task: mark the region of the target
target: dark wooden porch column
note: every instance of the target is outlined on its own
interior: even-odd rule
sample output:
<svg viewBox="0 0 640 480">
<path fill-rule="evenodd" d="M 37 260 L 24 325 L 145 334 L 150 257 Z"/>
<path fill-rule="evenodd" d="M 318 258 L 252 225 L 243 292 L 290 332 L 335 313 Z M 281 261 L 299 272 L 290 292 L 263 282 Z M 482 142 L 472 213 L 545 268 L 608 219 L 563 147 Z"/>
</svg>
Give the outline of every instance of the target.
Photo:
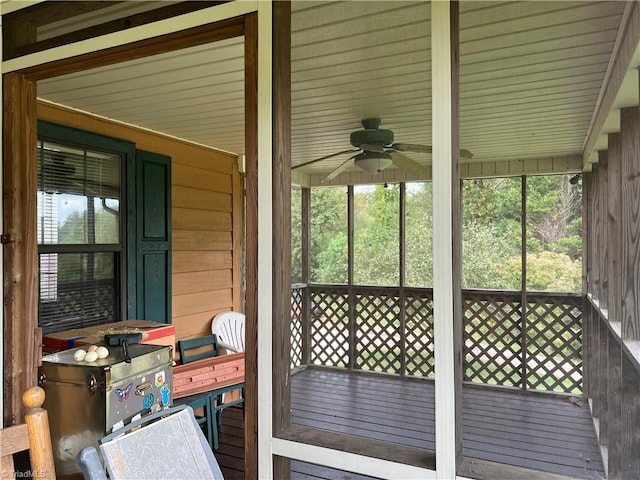
<svg viewBox="0 0 640 480">
<path fill-rule="evenodd" d="M 29 387 L 35 385 L 40 347 L 37 314 L 37 248 L 36 229 L 37 203 L 36 146 L 37 140 L 36 83 L 17 73 L 3 75 L 3 183 L 4 219 L 2 240 L 4 245 L 4 346 L 4 425 L 11 425 L 22 421 L 22 393 Z"/>
<path fill-rule="evenodd" d="M 273 282 L 273 335 L 273 434 L 276 435 L 291 425 L 290 401 L 291 329 L 291 6 L 290 2 L 277 1 L 273 3 L 273 97 L 273 163 L 272 167 L 273 185 L 273 266 L 272 270 Z M 285 480 L 290 478 L 290 459 L 282 457 L 274 456 L 274 478 Z"/>
</svg>

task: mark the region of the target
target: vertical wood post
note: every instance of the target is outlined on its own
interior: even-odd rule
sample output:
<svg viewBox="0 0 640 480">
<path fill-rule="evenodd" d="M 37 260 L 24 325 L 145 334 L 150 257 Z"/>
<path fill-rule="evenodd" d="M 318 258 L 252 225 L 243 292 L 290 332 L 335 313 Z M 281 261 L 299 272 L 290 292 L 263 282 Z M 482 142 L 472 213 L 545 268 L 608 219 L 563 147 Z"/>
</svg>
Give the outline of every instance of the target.
<svg viewBox="0 0 640 480">
<path fill-rule="evenodd" d="M 620 478 L 624 480 L 640 479 L 640 373 L 637 368 L 626 355 L 623 355 L 622 368 L 622 409 L 621 414 L 623 419 L 621 437 L 621 468 L 622 470 Z"/>
<path fill-rule="evenodd" d="M 37 372 L 36 358 L 41 355 L 34 341 L 38 323 L 37 304 L 38 299 L 37 284 L 37 247 L 36 228 L 37 208 L 36 147 L 37 141 L 36 86 L 34 82 L 17 73 L 3 75 L 3 169 L 4 233 L 8 241 L 4 246 L 4 345 L 12 347 L 4 349 L 4 425 L 13 425 L 22 421 L 22 393 L 36 382 Z"/>
<path fill-rule="evenodd" d="M 608 432 L 609 411 L 607 390 L 608 382 L 607 373 L 608 375 L 608 354 L 609 336 L 608 327 L 605 320 L 602 316 L 598 315 L 599 321 L 599 355 L 600 361 L 599 363 L 600 377 L 599 387 L 597 391 L 599 407 L 599 443 L 604 446 L 608 446 Z"/>
<path fill-rule="evenodd" d="M 31 467 L 31 472 L 34 477 L 49 480 L 55 480 L 56 476 L 55 471 L 48 417 L 47 411 L 42 408 L 45 398 L 45 393 L 42 388 L 34 386 L 25 391 L 22 397 L 22 400 L 26 410 L 25 419 L 29 434 L 29 452 Z"/>
<path fill-rule="evenodd" d="M 406 185 L 403 181 L 400 185 L 399 204 L 399 299 L 399 316 L 400 338 L 400 347 L 401 351 L 400 362 L 401 362 L 400 371 L 401 376 L 406 376 L 407 353 L 406 330 L 406 297 L 405 288 L 406 266 Z"/>
<path fill-rule="evenodd" d="M 622 314 L 622 338 L 633 340 L 640 340 L 640 282 L 637 277 L 640 270 L 640 107 L 629 107 L 621 109 L 622 164 L 622 225 L 622 283 L 621 288 L 623 297 Z"/>
<path fill-rule="evenodd" d="M 434 289 L 435 385 L 435 409 L 436 477 L 444 479 L 455 478 L 457 468 L 462 457 L 462 343 L 461 238 L 461 205 L 458 136 L 458 75 L 459 53 L 458 31 L 459 27 L 459 2 L 436 1 L 431 3 L 432 72 L 433 178 L 433 225 L 438 234 L 433 238 Z"/>
<path fill-rule="evenodd" d="M 598 214 L 599 222 L 597 226 L 599 238 L 599 246 L 597 260 L 600 279 L 600 286 L 598 299 L 601 310 L 607 309 L 608 303 L 608 252 L 609 248 L 608 239 L 608 151 L 599 151 L 598 172 L 597 176 L 598 204 L 599 211 Z"/>
<path fill-rule="evenodd" d="M 621 211 L 621 137 L 619 133 L 608 134 L 608 150 L 609 154 L 608 169 L 608 214 L 607 218 L 608 238 L 608 297 L 607 302 L 609 322 L 621 322 L 620 316 L 622 304 L 621 285 L 621 277 L 622 234 Z"/>
<path fill-rule="evenodd" d="M 347 369 L 352 370 L 357 366 L 356 357 L 357 353 L 355 345 L 356 316 L 355 295 L 353 286 L 354 282 L 354 209 L 354 189 L 353 185 L 349 185 L 347 191 L 347 214 L 348 222 L 347 226 L 348 234 L 348 284 L 347 288 L 348 302 L 348 362 Z"/>
<path fill-rule="evenodd" d="M 527 177 L 522 175 L 521 180 L 521 383 L 522 381 L 521 390 L 527 391 L 527 380 L 528 340 L 528 331 L 527 312 L 528 308 L 527 297 Z"/>
<path fill-rule="evenodd" d="M 588 197 L 590 193 L 589 185 L 591 176 L 589 173 L 584 173 L 582 179 L 582 223 L 581 236 L 583 248 L 582 269 L 582 300 L 583 322 L 583 347 L 582 351 L 583 363 L 583 393 L 586 398 L 590 398 L 593 387 L 593 369 L 592 365 L 594 352 L 592 348 L 592 340 L 593 332 L 591 328 L 591 305 L 587 298 L 589 290 L 589 261 L 591 249 L 589 231 L 590 218 Z"/>
<path fill-rule="evenodd" d="M 272 142 L 273 182 L 272 188 L 273 206 L 272 214 L 273 220 L 273 266 L 272 270 L 273 284 L 273 322 L 272 326 L 273 350 L 273 433 L 277 434 L 291 425 L 291 387 L 290 383 L 291 355 L 291 187 L 291 2 L 276 1 L 272 3 L 273 15 L 273 43 L 272 47 L 273 69 L 273 119 Z M 291 470 L 290 459 L 275 455 L 273 469 L 275 478 L 286 480 L 290 478 Z"/>
<path fill-rule="evenodd" d="M 621 460 L 621 433 L 622 425 L 625 420 L 622 417 L 622 353 L 621 348 L 617 341 L 612 338 L 608 345 L 608 359 L 607 392 L 608 396 L 607 403 L 609 411 L 608 418 L 608 434 L 607 477 L 610 479 L 616 479 L 620 478 L 622 465 Z"/>
<path fill-rule="evenodd" d="M 597 164 L 595 164 L 591 173 L 590 196 L 590 203 L 589 207 L 590 213 L 590 235 L 591 253 L 589 261 L 591 266 L 590 271 L 590 292 L 595 300 L 599 300 L 600 296 L 600 276 L 598 258 L 598 253 L 601 246 L 599 239 L 600 210 L 599 206 L 598 175 L 599 169 Z"/>
<path fill-rule="evenodd" d="M 311 224 L 310 220 L 311 208 L 311 192 L 310 188 L 302 188 L 302 193 L 301 197 L 302 205 L 301 211 L 302 215 L 302 246 L 301 250 L 302 262 L 302 280 L 305 285 L 303 292 L 302 331 L 303 338 L 302 361 L 302 365 L 310 365 L 311 341 L 312 337 L 311 332 L 311 308 L 312 294 L 309 286 L 310 278 L 310 249 L 311 233 L 310 228 Z"/>
<path fill-rule="evenodd" d="M 248 480 L 256 480 L 258 476 L 258 311 L 258 171 L 258 69 L 257 14 L 250 14 L 245 17 L 245 139 L 246 173 L 246 280 L 247 287 L 245 296 L 246 312 L 246 329 L 245 333 L 247 349 L 245 355 L 245 419 L 244 442 L 245 449 L 244 470 L 244 478 Z"/>
</svg>

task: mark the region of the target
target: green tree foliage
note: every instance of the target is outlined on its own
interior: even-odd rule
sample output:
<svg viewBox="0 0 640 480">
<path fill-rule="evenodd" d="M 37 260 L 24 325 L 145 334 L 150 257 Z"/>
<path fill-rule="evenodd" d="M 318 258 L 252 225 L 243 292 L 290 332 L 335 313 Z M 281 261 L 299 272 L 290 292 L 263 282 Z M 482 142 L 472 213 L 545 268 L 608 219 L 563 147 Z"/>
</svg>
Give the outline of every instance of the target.
<svg viewBox="0 0 640 480">
<path fill-rule="evenodd" d="M 354 271 L 355 283 L 370 285 L 398 285 L 399 278 L 399 184 L 386 186 L 377 185 L 373 188 L 356 188 L 355 205 Z"/>
<path fill-rule="evenodd" d="M 432 257 L 433 245 L 432 202 L 432 183 L 416 183 L 407 185 L 406 194 L 406 217 L 405 224 L 406 272 L 405 283 L 410 286 L 431 286 L 433 282 L 433 261 Z"/>
<path fill-rule="evenodd" d="M 95 214 L 95 225 L 89 225 L 87 211 L 76 210 L 66 217 L 58 232 L 58 244 L 89 244 L 89 231 L 93 228 L 96 244 L 117 243 L 118 235 L 118 216 L 110 211 L 99 209 Z M 59 254 L 59 264 L 60 279 L 64 281 L 77 280 L 89 278 L 112 278 L 114 274 L 114 253 L 98 253 L 88 254 L 70 253 L 68 254 Z"/>
<path fill-rule="evenodd" d="M 463 287 L 471 288 L 521 289 L 521 178 L 508 178 L 467 180 L 463 182 Z M 579 291 L 581 282 L 581 185 L 570 183 L 569 176 L 527 177 L 527 288 L 531 290 Z M 354 275 L 356 284 L 397 285 L 399 280 L 399 185 L 355 187 Z M 324 283 L 347 283 L 347 251 L 346 188 L 319 188 L 312 190 L 311 221 L 312 236 L 311 281 Z M 405 240 L 406 252 L 406 284 L 410 286 L 429 286 L 433 283 L 432 240 L 434 235 L 432 221 L 432 191 L 430 183 L 417 183 L 406 186 Z M 294 214 L 292 238 L 299 239 L 299 221 Z"/>
<path fill-rule="evenodd" d="M 346 248 L 342 250 L 334 243 L 330 255 L 328 251 L 333 239 L 341 233 L 346 237 L 347 227 L 347 187 L 325 187 L 312 189 L 311 194 L 311 261 L 311 281 L 323 283 L 347 283 L 347 259 Z"/>
</svg>

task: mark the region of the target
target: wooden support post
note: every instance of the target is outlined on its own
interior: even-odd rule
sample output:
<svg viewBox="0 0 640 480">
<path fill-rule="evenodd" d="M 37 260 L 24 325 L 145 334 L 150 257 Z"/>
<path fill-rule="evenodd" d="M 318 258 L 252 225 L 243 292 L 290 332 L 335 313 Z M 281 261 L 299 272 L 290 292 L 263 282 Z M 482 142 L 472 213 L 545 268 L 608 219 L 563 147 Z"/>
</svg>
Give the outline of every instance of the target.
<svg viewBox="0 0 640 480">
<path fill-rule="evenodd" d="M 250 14 L 245 17 L 245 136 L 246 176 L 246 284 L 251 287 L 246 289 L 246 326 L 245 337 L 247 347 L 245 361 L 246 380 L 245 385 L 245 422 L 244 441 L 245 445 L 244 478 L 248 480 L 256 480 L 258 476 L 258 312 L 258 169 L 258 98 L 257 91 L 258 85 L 257 14 Z"/>
<path fill-rule="evenodd" d="M 607 228 L 608 232 L 608 260 L 607 264 L 608 272 L 608 297 L 607 302 L 609 322 L 620 322 L 622 305 L 621 284 L 622 227 L 621 216 L 621 149 L 621 135 L 618 133 L 608 134 L 608 192 L 607 196 L 608 202 Z"/>
<path fill-rule="evenodd" d="M 640 283 L 637 276 L 640 271 L 640 107 L 629 107 L 621 109 L 622 160 L 621 164 L 622 188 L 622 260 L 621 290 L 623 295 L 622 316 L 622 335 L 624 339 L 640 340 Z"/>
<path fill-rule="evenodd" d="M 599 221 L 597 226 L 599 239 L 599 246 L 597 260 L 600 279 L 600 287 L 598 299 L 601 311 L 607 309 L 608 301 L 608 253 L 609 249 L 608 236 L 608 151 L 599 151 L 598 171 L 597 176 L 598 204 L 599 211 L 598 214 Z"/>
<path fill-rule="evenodd" d="M 619 478 L 625 480 L 640 479 L 640 373 L 637 368 L 627 356 L 623 354 L 622 369 L 622 396 L 621 400 L 622 406 L 621 411 L 622 417 L 621 448 L 621 474 Z"/>
<path fill-rule="evenodd" d="M 42 408 L 45 398 L 45 393 L 43 389 L 39 387 L 32 387 L 23 393 L 22 400 L 26 410 L 25 419 L 29 433 L 29 444 L 30 442 L 29 454 L 33 477 L 49 480 L 53 480 L 56 478 L 49 425 L 48 416 L 47 411 Z"/>
<path fill-rule="evenodd" d="M 527 318 L 528 312 L 527 289 L 527 190 L 527 177 L 523 175 L 521 178 L 521 324 L 521 389 L 526 392 L 527 388 L 528 366 L 527 364 L 528 356 L 528 325 Z"/>
<path fill-rule="evenodd" d="M 352 370 L 358 366 L 356 359 L 357 351 L 355 346 L 356 332 L 356 316 L 355 295 L 353 286 L 354 282 L 354 221 L 355 216 L 354 211 L 354 188 L 351 184 L 347 190 L 347 211 L 348 223 L 347 227 L 348 233 L 348 286 L 347 290 L 348 312 L 348 369 Z"/>
<path fill-rule="evenodd" d="M 609 411 L 608 418 L 608 433 L 607 478 L 612 479 L 618 479 L 621 475 L 621 434 L 622 424 L 624 420 L 622 417 L 622 352 L 619 343 L 614 339 L 610 337 L 608 348 L 607 396 L 607 403 Z"/>
<path fill-rule="evenodd" d="M 599 300 L 600 296 L 600 277 L 598 257 L 598 253 L 601 247 L 599 235 L 600 231 L 598 227 L 600 223 L 600 218 L 598 182 L 599 166 L 595 164 L 591 173 L 590 196 L 590 203 L 589 207 L 590 213 L 590 223 L 589 227 L 591 240 L 590 239 L 591 251 L 589 261 L 591 266 L 590 275 L 590 292 L 595 300 Z"/>
<path fill-rule="evenodd" d="M 272 4 L 273 14 L 273 48 L 272 52 L 273 62 L 273 111 L 272 176 L 273 208 L 272 212 L 273 238 L 272 274 L 273 278 L 273 322 L 272 327 L 273 349 L 273 430 L 274 436 L 291 425 L 291 387 L 290 383 L 291 355 L 291 171 L 291 3 L 279 1 Z M 290 459 L 274 455 L 273 464 L 274 478 L 285 480 L 290 479 L 291 470 Z"/>
<path fill-rule="evenodd" d="M 599 328 L 600 332 L 599 336 L 600 342 L 599 346 L 600 370 L 600 383 L 598 393 L 600 409 L 599 422 L 599 444 L 608 447 L 608 431 L 609 411 L 607 391 L 608 357 L 608 352 L 609 334 L 608 327 L 604 318 L 600 316 Z"/>
<path fill-rule="evenodd" d="M 302 216 L 302 246 L 301 251 L 302 255 L 302 280 L 305 285 L 303 293 L 302 330 L 303 339 L 302 358 L 302 364 L 306 365 L 310 364 L 311 343 L 311 311 L 312 293 L 309 286 L 310 278 L 310 244 L 311 234 L 310 230 L 311 198 L 311 192 L 310 188 L 302 188 L 302 206 L 301 210 Z"/>
<path fill-rule="evenodd" d="M 458 78 L 459 46 L 458 38 L 459 24 L 459 2 L 431 1 L 432 76 L 433 174 L 433 225 L 438 234 L 433 238 L 435 370 L 435 414 L 436 472 L 437 478 L 447 479 L 455 478 L 457 468 L 462 458 L 462 323 L 463 318 L 461 280 L 462 275 L 461 260 L 461 205 L 458 138 L 459 111 Z"/>
<path fill-rule="evenodd" d="M 37 140 L 36 105 L 36 84 L 20 74 L 12 73 L 3 76 L 3 139 L 4 261 L 4 324 L 4 345 L 10 347 L 5 349 L 4 366 L 4 425 L 11 425 L 22 422 L 22 394 L 26 388 L 35 384 L 37 376 L 37 364 L 35 359 L 41 355 L 34 341 L 36 337 L 34 333 L 38 325 L 37 304 L 38 300 L 37 281 L 38 268 L 36 228 L 37 206 L 36 150 Z"/>
<path fill-rule="evenodd" d="M 406 376 L 407 353 L 406 330 L 406 297 L 405 288 L 406 266 L 406 223 L 405 219 L 406 215 L 406 185 L 403 181 L 400 185 L 399 206 L 399 299 L 399 315 L 400 337 L 400 376 Z"/>
</svg>

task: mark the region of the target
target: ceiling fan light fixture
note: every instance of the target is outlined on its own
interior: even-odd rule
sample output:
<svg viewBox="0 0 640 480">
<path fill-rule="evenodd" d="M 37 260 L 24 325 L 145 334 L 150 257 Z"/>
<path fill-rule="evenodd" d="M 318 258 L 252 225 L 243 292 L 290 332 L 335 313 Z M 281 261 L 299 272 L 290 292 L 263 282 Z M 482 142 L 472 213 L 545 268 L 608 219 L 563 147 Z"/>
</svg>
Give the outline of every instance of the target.
<svg viewBox="0 0 640 480">
<path fill-rule="evenodd" d="M 383 152 L 373 152 L 365 151 L 365 152 L 354 157 L 355 165 L 364 170 L 368 173 L 373 175 L 381 172 L 393 163 L 390 154 Z"/>
</svg>

